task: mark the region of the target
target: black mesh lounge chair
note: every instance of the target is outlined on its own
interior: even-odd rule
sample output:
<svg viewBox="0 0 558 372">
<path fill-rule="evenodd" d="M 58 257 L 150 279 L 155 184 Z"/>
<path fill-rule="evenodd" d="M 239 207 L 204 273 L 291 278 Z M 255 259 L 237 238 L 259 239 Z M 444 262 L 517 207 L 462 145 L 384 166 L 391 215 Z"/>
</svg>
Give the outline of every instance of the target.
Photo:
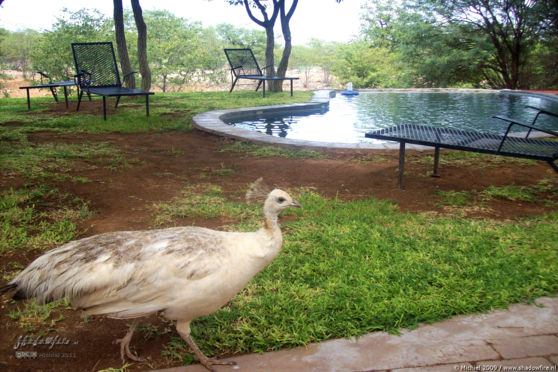
<svg viewBox="0 0 558 372">
<path fill-rule="evenodd" d="M 508 123 L 507 129 L 503 135 L 499 135 L 413 124 L 400 125 L 364 134 L 366 137 L 385 140 L 396 141 L 400 143 L 399 163 L 399 187 L 403 189 L 403 182 L 405 147 L 406 143 L 435 147 L 434 168 L 433 176 L 438 176 L 439 152 L 440 148 L 459 150 L 546 161 L 558 173 L 558 166 L 555 162 L 558 158 L 558 142 L 545 139 L 534 139 L 529 137 L 533 131 L 539 131 L 551 136 L 558 136 L 556 132 L 535 127 L 536 121 L 541 114 L 547 115 L 558 118 L 558 114 L 532 106 L 527 107 L 538 111 L 531 124 L 525 124 L 510 118 L 499 116 L 493 116 Z M 510 135 L 510 129 L 514 126 L 518 126 L 528 129 L 524 137 L 519 137 L 515 135 Z"/>
<path fill-rule="evenodd" d="M 72 43 L 72 48 L 77 75 L 76 76 L 76 82 L 80 89 L 78 100 L 77 111 L 79 109 L 83 93 L 99 95 L 103 97 L 103 116 L 106 121 L 106 97 L 117 97 L 115 108 L 118 104 L 121 96 L 145 96 L 146 102 L 146 115 L 149 116 L 149 95 L 155 94 L 152 92 L 122 87 L 112 42 L 95 42 L 93 43 Z"/>
<path fill-rule="evenodd" d="M 73 80 L 64 81 L 52 82 L 49 76 L 45 73 L 41 71 L 37 71 L 41 76 L 41 84 L 29 86 L 23 86 L 18 89 L 26 89 L 27 95 L 27 101 L 28 109 L 31 109 L 30 100 L 30 89 L 34 89 L 49 88 L 56 102 L 58 102 L 57 88 L 62 87 L 64 91 L 64 96 L 67 109 L 68 107 L 68 94 L 67 87 L 76 85 Z M 49 83 L 45 83 L 42 78 L 44 78 Z"/>
<path fill-rule="evenodd" d="M 258 83 L 256 90 L 257 91 L 263 83 L 263 97 L 265 97 L 265 89 L 266 81 L 290 80 L 290 89 L 291 97 L 293 94 L 293 80 L 298 80 L 298 77 L 292 77 L 270 76 L 264 74 L 260 68 L 254 55 L 251 49 L 247 48 L 241 49 L 224 49 L 226 56 L 231 68 L 231 76 L 232 84 L 230 92 L 232 92 L 238 80 L 241 79 L 256 80 Z M 265 66 L 262 70 L 266 70 L 269 66 Z"/>
</svg>

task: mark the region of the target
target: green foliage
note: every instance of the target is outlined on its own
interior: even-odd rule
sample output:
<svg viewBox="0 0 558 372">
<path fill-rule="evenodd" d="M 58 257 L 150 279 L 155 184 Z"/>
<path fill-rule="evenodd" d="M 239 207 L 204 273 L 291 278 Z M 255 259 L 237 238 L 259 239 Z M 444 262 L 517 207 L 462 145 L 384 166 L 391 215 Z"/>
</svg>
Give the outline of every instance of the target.
<svg viewBox="0 0 558 372">
<path fill-rule="evenodd" d="M 544 40 L 557 36 L 556 30 L 558 18 L 556 18 L 556 2 L 541 1 L 537 2 L 521 0 L 486 1 L 466 0 L 417 0 L 409 3 L 421 12 L 434 14 L 437 27 L 443 30 L 456 25 L 457 29 L 467 33 L 471 30 L 486 40 L 487 52 L 479 66 L 484 77 L 492 87 L 514 89 L 531 87 L 531 76 L 528 72 L 529 67 L 534 61 L 532 54 L 533 47 Z"/>
<path fill-rule="evenodd" d="M 9 33 L 7 32 L 0 34 L 0 57 L 2 61 L 3 68 L 24 71 L 24 77 L 27 77 L 27 73 L 32 68 L 31 63 L 31 56 L 34 47 L 40 37 L 38 32 L 31 30 L 24 30 L 24 31 Z"/>
<path fill-rule="evenodd" d="M 222 40 L 223 46 L 227 48 L 251 48 L 254 53 L 257 60 L 260 61 L 265 61 L 265 55 L 266 35 L 264 31 L 258 30 L 254 30 L 243 28 L 238 28 L 230 24 L 218 24 L 215 30 L 219 39 Z"/>
<path fill-rule="evenodd" d="M 453 86 L 509 88 L 525 87 L 540 88 L 556 86 L 554 50 L 548 41 L 555 43 L 556 34 L 548 31 L 556 28 L 547 8 L 534 2 L 520 1 L 490 1 L 484 2 L 464 1 L 419 0 L 404 2 L 391 0 L 367 1 L 363 18 L 363 38 L 369 43 L 368 48 L 388 48 L 388 54 L 397 66 L 396 85 L 402 87 L 440 87 Z M 365 67 L 368 73 L 361 73 L 357 76 L 371 75 L 374 67 L 370 65 Z M 374 86 L 391 86 L 383 81 L 379 85 L 376 78 Z"/>
<path fill-rule="evenodd" d="M 303 83 L 306 88 L 308 85 L 309 76 L 313 68 L 320 67 L 323 74 L 323 82 L 329 85 L 331 82 L 331 77 L 332 71 L 338 62 L 338 50 L 341 45 L 340 43 L 326 42 L 316 39 L 312 39 L 307 46 L 302 46 L 294 45 L 289 63 L 290 67 L 298 70 L 304 73 Z"/>
<path fill-rule="evenodd" d="M 352 82 L 355 88 L 399 87 L 408 85 L 403 83 L 399 67 L 400 63 L 388 49 L 383 47 L 373 47 L 367 42 L 363 40 L 350 43 L 346 45 L 340 45 L 338 49 L 338 63 L 335 64 L 332 70 L 335 75 L 345 82 Z"/>
<path fill-rule="evenodd" d="M 487 58 L 486 43 L 478 34 L 469 29 L 451 24 L 441 26 L 437 22 L 436 18 L 427 13 L 419 11 L 416 7 L 396 5 L 389 1 L 379 3 L 369 3 L 365 19 L 368 24 L 365 33 L 365 37 L 371 48 L 385 48 L 398 66 L 395 82 L 397 86 L 408 87 L 442 87 L 466 85 L 478 87 L 483 77 L 478 71 L 480 64 Z"/>
<path fill-rule="evenodd" d="M 177 17 L 166 11 L 145 11 L 144 17 L 148 30 L 148 55 L 154 83 L 164 91 L 168 91 L 168 83 L 172 83 L 176 86 L 183 86 L 198 82 L 202 80 L 219 81 L 223 79 L 223 75 L 221 69 L 225 62 L 221 44 L 212 29 L 204 29 L 199 22 L 190 23 L 185 19 Z"/>
<path fill-rule="evenodd" d="M 43 32 L 32 49 L 31 56 L 33 68 L 37 70 L 45 71 L 51 77 L 53 81 L 60 80 L 71 80 L 75 74 L 75 70 L 70 43 L 80 42 L 110 41 L 114 39 L 114 34 L 112 30 L 112 20 L 108 19 L 99 12 L 95 10 L 85 9 L 72 13 L 65 9 L 50 31 Z"/>
</svg>

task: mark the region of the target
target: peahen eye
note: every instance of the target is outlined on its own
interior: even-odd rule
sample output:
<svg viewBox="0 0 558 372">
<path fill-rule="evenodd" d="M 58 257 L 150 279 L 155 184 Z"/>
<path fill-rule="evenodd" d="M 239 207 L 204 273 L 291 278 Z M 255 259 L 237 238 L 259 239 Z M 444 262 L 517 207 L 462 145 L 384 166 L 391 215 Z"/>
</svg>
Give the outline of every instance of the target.
<svg viewBox="0 0 558 372">
<path fill-rule="evenodd" d="M 286 201 L 286 199 L 282 197 L 278 197 L 280 198 L 277 198 L 278 203 L 282 204 L 282 203 Z"/>
</svg>

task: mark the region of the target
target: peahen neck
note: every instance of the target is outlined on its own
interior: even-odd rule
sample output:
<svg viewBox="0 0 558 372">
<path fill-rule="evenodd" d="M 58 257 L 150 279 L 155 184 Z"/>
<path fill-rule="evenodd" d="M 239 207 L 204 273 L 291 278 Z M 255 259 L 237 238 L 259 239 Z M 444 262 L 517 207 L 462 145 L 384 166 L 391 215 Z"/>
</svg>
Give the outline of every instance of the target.
<svg viewBox="0 0 558 372">
<path fill-rule="evenodd" d="M 278 223 L 278 213 L 272 205 L 270 201 L 266 200 L 264 204 L 263 213 L 264 225 L 264 229 L 268 232 L 272 234 L 279 232 L 280 235 L 280 229 Z"/>
<path fill-rule="evenodd" d="M 272 233 L 278 231 L 276 230 L 280 230 L 279 228 L 277 215 L 272 213 L 265 213 L 264 211 L 264 229 Z"/>
</svg>

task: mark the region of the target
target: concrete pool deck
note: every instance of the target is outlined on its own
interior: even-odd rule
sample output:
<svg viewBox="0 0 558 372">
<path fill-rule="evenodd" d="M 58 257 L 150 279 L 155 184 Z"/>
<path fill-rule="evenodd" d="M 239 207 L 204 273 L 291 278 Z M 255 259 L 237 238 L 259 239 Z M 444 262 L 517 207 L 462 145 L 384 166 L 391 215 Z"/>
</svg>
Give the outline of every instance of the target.
<svg viewBox="0 0 558 372">
<path fill-rule="evenodd" d="M 329 101 L 337 92 L 333 90 L 319 90 L 314 92 L 313 98 L 309 102 L 268 106 L 251 107 L 223 110 L 210 111 L 197 115 L 193 118 L 194 126 L 198 129 L 221 136 L 266 145 L 281 145 L 289 147 L 315 148 L 347 150 L 390 150 L 399 149 L 399 144 L 395 142 L 391 143 L 375 140 L 369 142 L 353 143 L 325 142 L 283 138 L 236 127 L 225 123 L 222 119 L 244 118 L 248 116 L 256 116 L 266 112 L 282 113 L 280 112 L 298 113 L 327 110 L 329 106 Z M 473 89 L 457 89 L 433 88 L 431 89 L 386 89 L 360 90 L 364 92 L 425 92 L 433 93 L 442 92 L 465 92 L 488 93 L 500 92 L 508 94 L 525 94 L 547 99 L 558 103 L 558 96 L 552 94 L 524 91 Z M 407 144 L 406 150 L 432 150 L 432 147 L 411 144 Z M 541 135 L 535 134 L 530 137 L 540 137 Z M 521 133 L 511 134 L 521 136 Z"/>
<path fill-rule="evenodd" d="M 338 339 L 296 348 L 260 354 L 249 354 L 232 357 L 239 365 L 233 366 L 217 366 L 215 371 L 274 372 L 388 371 L 393 372 L 445 372 L 466 371 L 485 372 L 518 371 L 528 372 L 539 371 L 557 371 L 558 357 L 558 298 L 543 297 L 536 300 L 536 305 L 514 304 L 506 310 L 498 310 L 482 314 L 457 316 L 447 320 L 431 324 L 424 324 L 413 330 L 401 330 L 400 336 L 377 331 L 355 339 Z M 202 365 L 193 365 L 162 370 L 158 372 L 208 372 Z"/>
</svg>

